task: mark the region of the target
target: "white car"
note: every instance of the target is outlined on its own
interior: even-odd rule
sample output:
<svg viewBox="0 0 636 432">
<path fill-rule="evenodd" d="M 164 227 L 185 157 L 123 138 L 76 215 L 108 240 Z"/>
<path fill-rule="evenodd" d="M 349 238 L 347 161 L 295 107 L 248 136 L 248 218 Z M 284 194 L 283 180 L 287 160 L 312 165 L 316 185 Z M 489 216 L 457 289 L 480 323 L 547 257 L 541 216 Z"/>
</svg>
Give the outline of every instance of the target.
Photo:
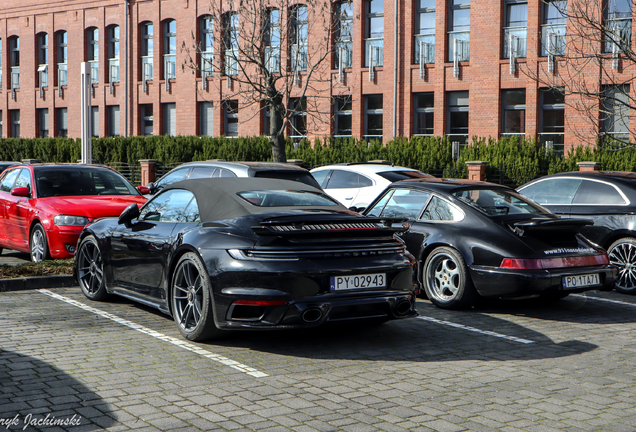
<svg viewBox="0 0 636 432">
<path fill-rule="evenodd" d="M 400 180 L 422 178 L 432 178 L 433 176 L 414 169 L 391 165 L 389 162 L 368 162 L 364 163 L 352 163 L 331 165 L 314 168 L 310 172 L 326 193 L 347 207 L 366 208 L 389 184 Z"/>
</svg>

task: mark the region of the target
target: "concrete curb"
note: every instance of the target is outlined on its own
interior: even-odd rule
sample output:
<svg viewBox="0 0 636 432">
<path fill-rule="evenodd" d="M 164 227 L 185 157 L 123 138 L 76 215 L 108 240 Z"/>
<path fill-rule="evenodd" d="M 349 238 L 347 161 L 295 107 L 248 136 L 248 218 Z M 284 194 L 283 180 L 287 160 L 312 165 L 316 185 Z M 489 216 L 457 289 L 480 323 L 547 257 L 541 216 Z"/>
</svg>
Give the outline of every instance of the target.
<svg viewBox="0 0 636 432">
<path fill-rule="evenodd" d="M 31 290 L 46 288 L 57 288 L 78 286 L 74 276 L 63 275 L 61 276 L 53 276 L 31 277 L 4 279 L 0 279 L 0 292 Z"/>
</svg>

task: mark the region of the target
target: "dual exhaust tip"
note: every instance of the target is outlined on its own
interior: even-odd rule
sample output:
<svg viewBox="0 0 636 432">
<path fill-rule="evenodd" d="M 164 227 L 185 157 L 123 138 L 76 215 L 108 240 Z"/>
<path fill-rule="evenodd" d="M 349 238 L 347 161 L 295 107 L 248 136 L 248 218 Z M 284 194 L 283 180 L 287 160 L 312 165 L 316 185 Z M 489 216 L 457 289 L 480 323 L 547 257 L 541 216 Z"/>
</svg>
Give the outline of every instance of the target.
<svg viewBox="0 0 636 432">
<path fill-rule="evenodd" d="M 318 308 L 309 308 L 301 313 L 301 319 L 306 323 L 315 323 L 319 321 L 323 318 L 323 311 Z M 395 311 L 396 315 L 401 316 L 405 316 L 409 314 L 411 310 L 411 302 L 407 300 L 404 300 L 396 305 Z"/>
</svg>

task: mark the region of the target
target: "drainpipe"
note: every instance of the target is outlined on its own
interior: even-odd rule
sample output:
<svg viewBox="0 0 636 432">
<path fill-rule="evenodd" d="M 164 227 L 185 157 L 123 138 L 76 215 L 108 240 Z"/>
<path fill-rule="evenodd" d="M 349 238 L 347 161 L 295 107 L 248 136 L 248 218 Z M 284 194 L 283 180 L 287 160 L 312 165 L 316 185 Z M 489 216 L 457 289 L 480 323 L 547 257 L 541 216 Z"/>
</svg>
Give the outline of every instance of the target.
<svg viewBox="0 0 636 432">
<path fill-rule="evenodd" d="M 128 23 L 129 19 L 129 0 L 124 0 L 125 4 L 125 47 L 124 51 L 125 61 L 124 88 L 124 114 L 125 118 L 124 133 L 124 137 L 128 137 L 128 85 L 129 57 L 128 55 L 129 37 Z"/>
<path fill-rule="evenodd" d="M 393 138 L 397 137 L 396 136 L 397 130 L 396 122 L 397 124 L 397 97 L 398 63 L 398 0 L 394 0 L 394 13 L 395 17 L 394 30 L 394 83 L 393 114 Z"/>
</svg>

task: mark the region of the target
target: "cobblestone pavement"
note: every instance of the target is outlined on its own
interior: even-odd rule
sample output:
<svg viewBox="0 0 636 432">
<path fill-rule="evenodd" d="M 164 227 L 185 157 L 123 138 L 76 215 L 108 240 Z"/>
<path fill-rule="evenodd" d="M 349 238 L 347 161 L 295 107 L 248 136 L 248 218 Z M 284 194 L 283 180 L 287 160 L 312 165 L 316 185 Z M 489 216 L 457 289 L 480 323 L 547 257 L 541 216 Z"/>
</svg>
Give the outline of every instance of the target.
<svg viewBox="0 0 636 432">
<path fill-rule="evenodd" d="M 209 343 L 190 343 L 181 338 L 172 319 L 152 310 L 116 297 L 107 302 L 89 302 L 77 288 L 2 293 L 0 299 L 0 430 L 162 431 L 219 430 L 370 431 L 585 431 L 590 430 L 635 431 L 636 423 L 634 371 L 636 318 L 636 298 L 615 293 L 589 293 L 546 304 L 536 301 L 488 302 L 467 311 L 442 311 L 426 301 L 417 302 L 422 319 L 403 320 L 374 326 L 340 325 L 305 331 L 235 333 L 227 339 Z"/>
</svg>

